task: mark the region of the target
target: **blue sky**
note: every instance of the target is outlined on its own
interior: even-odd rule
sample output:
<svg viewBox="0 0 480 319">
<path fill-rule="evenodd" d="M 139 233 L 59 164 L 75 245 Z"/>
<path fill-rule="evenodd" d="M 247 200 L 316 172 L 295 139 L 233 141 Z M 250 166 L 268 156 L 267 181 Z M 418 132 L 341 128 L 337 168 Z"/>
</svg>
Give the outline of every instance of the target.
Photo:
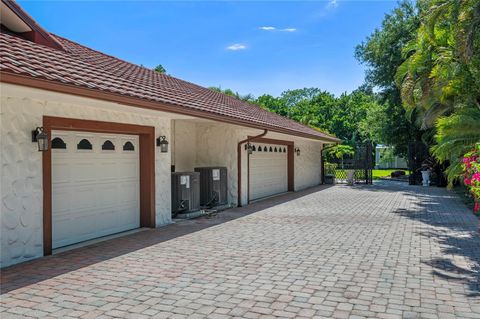
<svg viewBox="0 0 480 319">
<path fill-rule="evenodd" d="M 363 83 L 364 69 L 354 58 L 354 48 L 379 26 L 385 13 L 390 12 L 396 5 L 396 1 L 329 1 L 286 2 L 254 2 L 198 1 L 184 2 L 134 1 L 48 1 L 19 1 L 22 7 L 41 25 L 49 31 L 101 51 L 134 63 L 152 67 L 162 63 L 170 75 L 205 86 L 219 86 L 232 89 L 242 94 L 252 93 L 256 96 L 266 93 L 278 96 L 283 90 L 307 87 L 318 87 L 338 95 L 345 91 L 349 92 Z"/>
</svg>

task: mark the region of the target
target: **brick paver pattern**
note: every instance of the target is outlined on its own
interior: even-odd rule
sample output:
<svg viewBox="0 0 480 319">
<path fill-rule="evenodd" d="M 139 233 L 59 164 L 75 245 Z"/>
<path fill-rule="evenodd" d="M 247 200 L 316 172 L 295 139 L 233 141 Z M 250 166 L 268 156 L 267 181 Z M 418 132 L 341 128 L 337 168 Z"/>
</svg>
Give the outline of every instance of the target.
<svg viewBox="0 0 480 319">
<path fill-rule="evenodd" d="M 478 220 L 457 197 L 444 189 L 392 184 L 368 186 L 344 186 L 320 187 L 301 193 L 289 194 L 246 207 L 229 210 L 209 219 L 204 218 L 147 231 L 8 268 L 2 274 L 1 318 L 49 317 L 54 318 L 409 318 L 480 318 L 480 238 L 478 234 Z M 163 240 L 157 239 L 170 233 L 177 234 Z M 189 228 L 197 230 L 189 233 L 180 230 Z"/>
</svg>

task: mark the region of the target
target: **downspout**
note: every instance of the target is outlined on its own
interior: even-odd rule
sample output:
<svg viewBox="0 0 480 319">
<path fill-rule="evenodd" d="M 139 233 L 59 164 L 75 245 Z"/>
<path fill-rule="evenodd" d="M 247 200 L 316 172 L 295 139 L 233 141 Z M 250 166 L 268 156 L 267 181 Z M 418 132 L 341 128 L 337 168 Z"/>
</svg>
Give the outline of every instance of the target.
<svg viewBox="0 0 480 319">
<path fill-rule="evenodd" d="M 254 140 L 255 139 L 260 138 L 264 136 L 269 132 L 266 128 L 263 133 L 259 135 L 251 137 L 249 137 L 239 142 L 237 146 L 237 174 L 238 172 L 237 181 L 237 202 L 238 202 L 237 206 L 239 207 L 243 206 L 241 204 L 241 194 L 242 196 L 241 187 L 241 177 L 242 173 L 241 166 L 241 154 L 242 150 L 241 148 L 242 144 L 247 143 Z"/>
<path fill-rule="evenodd" d="M 176 170 L 175 166 L 176 162 L 176 137 L 176 120 L 172 120 L 171 123 L 171 129 L 172 135 L 170 139 L 171 141 L 171 172 L 175 172 Z"/>
</svg>

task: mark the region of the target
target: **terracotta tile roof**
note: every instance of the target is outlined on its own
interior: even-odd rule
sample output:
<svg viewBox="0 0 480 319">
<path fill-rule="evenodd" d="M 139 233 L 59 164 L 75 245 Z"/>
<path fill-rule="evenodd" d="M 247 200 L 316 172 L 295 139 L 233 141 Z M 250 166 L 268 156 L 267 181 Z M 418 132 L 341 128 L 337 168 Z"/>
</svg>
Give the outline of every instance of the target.
<svg viewBox="0 0 480 319">
<path fill-rule="evenodd" d="M 121 60 L 86 47 L 61 37 L 51 34 L 63 47 L 65 51 L 55 49 L 28 41 L 12 35 L 0 33 L 0 69 L 2 73 L 11 73 L 100 91 L 153 102 L 168 104 L 184 110 L 193 110 L 215 115 L 221 118 L 237 121 L 239 125 L 251 124 L 252 126 L 290 134 L 325 140 L 336 141 L 336 138 L 303 125 L 294 121 L 264 110 L 257 106 L 188 82 Z"/>
</svg>

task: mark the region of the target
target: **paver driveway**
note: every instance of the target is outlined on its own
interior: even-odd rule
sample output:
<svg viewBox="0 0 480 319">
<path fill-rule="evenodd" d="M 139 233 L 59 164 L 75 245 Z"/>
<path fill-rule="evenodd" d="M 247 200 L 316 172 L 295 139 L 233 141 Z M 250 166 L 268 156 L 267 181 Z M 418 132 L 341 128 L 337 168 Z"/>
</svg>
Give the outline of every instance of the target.
<svg viewBox="0 0 480 319">
<path fill-rule="evenodd" d="M 0 309 L 2 318 L 16 317 L 107 318 L 113 317 L 138 318 L 231 318 L 315 317 L 338 318 L 480 318 L 480 240 L 477 230 L 477 220 L 459 200 L 443 189 L 393 185 L 320 187 L 302 193 L 290 194 L 240 209 L 233 209 L 209 220 L 205 218 L 144 232 L 5 269 L 2 275 L 3 292 Z"/>
</svg>

